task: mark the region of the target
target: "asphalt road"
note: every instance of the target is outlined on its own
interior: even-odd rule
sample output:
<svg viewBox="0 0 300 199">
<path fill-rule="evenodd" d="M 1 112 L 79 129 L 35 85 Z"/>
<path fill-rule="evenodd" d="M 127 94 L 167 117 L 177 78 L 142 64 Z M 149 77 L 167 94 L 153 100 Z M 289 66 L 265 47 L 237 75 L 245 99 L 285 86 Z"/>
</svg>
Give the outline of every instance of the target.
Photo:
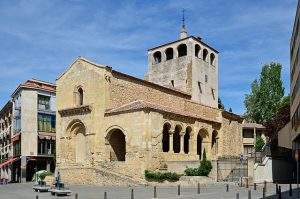
<svg viewBox="0 0 300 199">
<path fill-rule="evenodd" d="M 37 193 L 32 190 L 32 183 L 25 183 L 19 184 L 0 185 L 0 199 L 36 199 L 37 194 L 40 199 L 53 199 L 57 198 L 64 199 L 75 199 L 75 193 L 78 193 L 78 199 L 104 199 L 104 192 L 107 192 L 107 199 L 131 199 L 131 189 L 133 188 L 134 192 L 134 199 L 152 199 L 154 196 L 153 187 L 138 186 L 138 187 L 104 187 L 84 185 L 74 185 L 69 187 L 73 193 L 71 196 L 67 196 L 59 197 L 53 196 L 49 193 Z M 176 186 L 172 187 L 157 187 L 157 199 L 197 199 L 201 198 L 210 199 L 235 199 L 238 191 L 240 199 L 248 198 L 248 189 L 244 188 L 240 188 L 232 184 L 229 187 L 229 192 L 226 192 L 226 188 L 225 184 L 221 183 L 220 184 L 208 185 L 205 187 L 201 187 L 199 196 L 197 193 L 197 187 L 181 187 L 180 196 L 178 196 L 178 191 Z M 266 197 L 267 199 L 276 198 L 275 193 L 275 184 L 268 184 Z M 255 192 L 251 186 L 251 199 L 262 198 L 262 187 L 258 185 L 258 188 Z M 282 193 L 282 198 L 296 198 L 296 190 L 294 190 L 293 197 L 289 197 L 288 191 L 289 185 L 281 185 L 283 194 Z M 294 184 L 293 187 L 297 187 Z"/>
</svg>

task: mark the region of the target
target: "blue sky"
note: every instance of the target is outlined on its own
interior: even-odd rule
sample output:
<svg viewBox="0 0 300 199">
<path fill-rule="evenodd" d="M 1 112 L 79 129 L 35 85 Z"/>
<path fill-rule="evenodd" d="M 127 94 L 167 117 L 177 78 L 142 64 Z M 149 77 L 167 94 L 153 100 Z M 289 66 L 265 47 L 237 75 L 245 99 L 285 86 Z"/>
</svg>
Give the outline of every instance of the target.
<svg viewBox="0 0 300 199">
<path fill-rule="evenodd" d="M 17 85 L 27 79 L 34 78 L 54 82 L 57 76 L 66 69 L 71 62 L 78 56 L 83 56 L 98 63 L 110 65 L 115 69 L 128 74 L 142 78 L 147 69 L 147 49 L 151 47 L 177 39 L 181 21 L 181 9 L 186 8 L 186 22 L 189 34 L 202 37 L 204 41 L 220 51 L 219 58 L 219 80 L 220 97 L 227 108 L 232 107 L 233 111 L 240 114 L 244 112 L 244 95 L 249 92 L 251 82 L 259 75 L 262 64 L 274 61 L 282 63 L 284 84 L 287 92 L 289 92 L 289 43 L 297 4 L 297 0 L 211 0 L 151 0 L 129 1 L 67 0 L 63 1 L 49 0 L 22 1 L 8 0 L 1 0 L 0 5 L 0 102 L 0 106 L 4 105 Z"/>
</svg>

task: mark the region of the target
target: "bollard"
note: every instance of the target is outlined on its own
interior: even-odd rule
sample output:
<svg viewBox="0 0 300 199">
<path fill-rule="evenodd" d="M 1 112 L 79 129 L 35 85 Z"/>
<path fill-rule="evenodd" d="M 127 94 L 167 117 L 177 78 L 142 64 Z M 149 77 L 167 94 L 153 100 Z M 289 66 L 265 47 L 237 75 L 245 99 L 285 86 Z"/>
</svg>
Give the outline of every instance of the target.
<svg viewBox="0 0 300 199">
<path fill-rule="evenodd" d="M 278 191 L 278 199 L 281 199 L 281 186 L 279 186 Z"/>
<path fill-rule="evenodd" d="M 178 185 L 178 195 L 180 195 L 180 190 L 181 192 L 180 188 L 180 185 Z"/>
<path fill-rule="evenodd" d="M 39 199 L 39 197 L 40 196 L 36 195 L 36 199 Z"/>
<path fill-rule="evenodd" d="M 239 192 L 237 192 L 236 195 L 236 199 L 239 199 Z"/>
<path fill-rule="evenodd" d="M 266 190 L 264 186 L 263 188 L 263 199 L 265 199 L 266 194 Z"/>
<path fill-rule="evenodd" d="M 78 193 L 75 194 L 75 199 L 78 199 Z"/>
<path fill-rule="evenodd" d="M 135 190 L 131 189 L 131 199 L 134 199 L 134 191 Z"/>
<path fill-rule="evenodd" d="M 197 190 L 197 194 L 200 194 L 200 183 L 198 183 Z"/>
<path fill-rule="evenodd" d="M 276 192 L 274 193 L 278 194 L 278 184 L 276 182 Z"/>
<path fill-rule="evenodd" d="M 229 184 L 226 184 L 226 192 L 230 191 L 229 190 Z"/>
<path fill-rule="evenodd" d="M 254 183 L 254 190 L 257 190 L 257 185 L 258 184 Z"/>
<path fill-rule="evenodd" d="M 246 188 L 249 188 L 249 179 L 248 178 L 244 179 L 246 180 Z"/>
<path fill-rule="evenodd" d="M 264 183 L 265 192 L 267 192 L 267 182 L 265 180 Z"/>
<path fill-rule="evenodd" d="M 156 186 L 154 186 L 154 198 L 157 198 L 157 193 Z"/>
<path fill-rule="evenodd" d="M 251 189 L 249 189 L 248 192 L 248 199 L 251 199 Z"/>
<path fill-rule="evenodd" d="M 107 192 L 105 190 L 104 195 L 104 199 L 107 199 Z"/>
<path fill-rule="evenodd" d="M 292 196 L 293 195 L 292 184 L 289 184 L 289 196 Z"/>
</svg>

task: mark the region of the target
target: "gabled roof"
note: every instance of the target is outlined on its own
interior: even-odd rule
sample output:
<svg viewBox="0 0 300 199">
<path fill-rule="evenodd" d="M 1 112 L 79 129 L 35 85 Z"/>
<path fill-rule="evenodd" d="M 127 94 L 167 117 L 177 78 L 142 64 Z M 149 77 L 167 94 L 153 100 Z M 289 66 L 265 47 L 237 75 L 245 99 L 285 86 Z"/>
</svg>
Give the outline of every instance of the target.
<svg viewBox="0 0 300 199">
<path fill-rule="evenodd" d="M 130 112 L 134 112 L 144 110 L 154 111 L 162 113 L 169 113 L 185 117 L 193 118 L 193 119 L 211 122 L 216 123 L 220 123 L 220 121 L 204 117 L 201 116 L 187 111 L 184 111 L 165 106 L 157 104 L 150 103 L 142 100 L 138 100 L 134 101 L 116 108 L 110 109 L 105 110 L 105 115 L 113 115 L 122 114 Z"/>
<path fill-rule="evenodd" d="M 56 85 L 52 83 L 47 82 L 40 80 L 34 79 L 30 79 L 32 80 L 28 80 L 24 83 L 20 84 L 12 94 L 11 96 L 13 96 L 21 89 L 29 89 L 45 91 L 53 93 L 57 92 L 56 91 Z"/>
<path fill-rule="evenodd" d="M 98 64 L 87 59 L 83 57 L 80 56 L 76 58 L 68 67 L 65 71 L 58 76 L 56 80 L 59 80 L 65 73 L 66 75 L 67 70 L 68 72 L 74 64 L 79 61 L 79 60 L 84 61 L 90 64 L 100 68 L 104 68 L 104 69 L 109 66 L 106 65 Z"/>
</svg>

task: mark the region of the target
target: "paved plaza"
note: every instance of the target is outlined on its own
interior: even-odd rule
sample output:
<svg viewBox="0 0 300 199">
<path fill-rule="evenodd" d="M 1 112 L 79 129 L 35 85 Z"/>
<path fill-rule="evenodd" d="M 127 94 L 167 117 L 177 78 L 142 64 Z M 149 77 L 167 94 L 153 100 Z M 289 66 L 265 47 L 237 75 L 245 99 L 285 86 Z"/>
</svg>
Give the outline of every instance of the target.
<svg viewBox="0 0 300 199">
<path fill-rule="evenodd" d="M 72 196 L 59 197 L 53 196 L 49 193 L 37 193 L 32 190 L 32 183 L 28 183 L 24 184 L 14 184 L 4 185 L 0 186 L 0 199 L 36 199 L 36 195 L 38 195 L 40 199 L 52 199 L 56 198 L 65 199 L 75 199 L 75 193 L 78 193 L 78 199 L 103 199 L 105 190 L 107 193 L 107 199 L 131 199 L 131 187 L 103 187 L 83 185 L 75 185 L 70 187 L 73 192 Z M 162 199 L 172 199 L 176 198 L 187 199 L 197 199 L 201 198 L 212 199 L 218 199 L 222 198 L 227 199 L 232 199 L 236 198 L 236 193 L 239 192 L 239 198 L 248 198 L 248 189 L 244 188 L 240 188 L 230 183 L 229 192 L 226 192 L 226 185 L 222 183 L 205 186 L 207 187 L 202 186 L 200 196 L 197 192 L 197 187 L 181 187 L 180 196 L 176 195 L 178 194 L 177 186 L 171 187 L 157 187 L 157 198 Z M 139 187 L 133 187 L 134 191 L 134 199 L 152 199 L 154 195 L 153 194 L 153 187 L 137 186 Z M 277 198 L 275 195 L 275 184 L 268 184 L 266 198 L 270 199 L 273 198 Z M 282 193 L 282 198 L 296 198 L 296 190 L 293 190 L 293 197 L 289 197 L 288 191 L 289 187 L 288 185 L 281 185 L 283 194 Z M 251 186 L 251 199 L 262 198 L 262 188 L 263 187 L 259 186 L 255 192 Z M 294 184 L 293 187 L 297 187 Z"/>
</svg>

